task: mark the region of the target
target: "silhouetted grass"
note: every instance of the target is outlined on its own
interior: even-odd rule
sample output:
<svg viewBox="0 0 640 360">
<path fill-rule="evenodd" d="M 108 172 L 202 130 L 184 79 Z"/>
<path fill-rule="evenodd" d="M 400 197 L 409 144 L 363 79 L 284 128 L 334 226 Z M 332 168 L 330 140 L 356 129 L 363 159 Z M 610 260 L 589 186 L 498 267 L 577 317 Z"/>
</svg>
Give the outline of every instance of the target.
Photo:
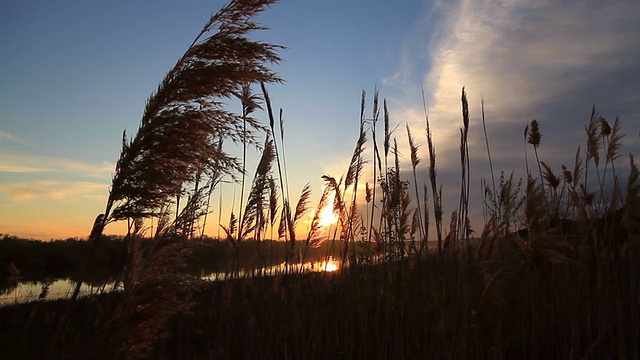
<svg viewBox="0 0 640 360">
<path fill-rule="evenodd" d="M 630 155 L 629 176 L 624 182 L 615 171 L 607 172 L 621 187 L 625 184 L 624 198 L 604 195 L 605 171 L 597 172 L 600 182 L 589 191 L 580 186 L 598 166 L 614 169 L 616 160 L 611 151 L 605 164 L 575 165 L 573 174 L 564 165 L 562 181 L 540 160 L 539 178 L 531 174 L 524 185 L 502 175 L 494 192 L 487 188 L 488 220 L 479 238 L 453 237 L 457 230 L 449 231 L 448 242 L 467 246 L 444 246 L 429 253 L 420 253 L 410 246 L 405 254 L 395 238 L 404 227 L 393 225 L 403 212 L 385 212 L 394 218 L 379 223 L 392 225 L 396 231 L 374 230 L 386 234 L 380 241 L 383 248 L 354 253 L 357 260 L 335 273 L 296 273 L 207 283 L 189 280 L 189 287 L 170 286 L 178 278 L 170 277 L 167 290 L 155 289 L 134 303 L 145 308 L 124 320 L 138 326 L 128 331 L 142 331 L 151 319 L 163 320 L 138 356 L 157 359 L 244 358 L 276 359 L 377 358 L 631 358 L 640 357 L 640 311 L 640 231 L 638 213 L 640 180 L 634 158 Z M 81 299 L 51 357 L 96 358 L 128 357 L 120 352 L 123 339 L 140 345 L 135 336 L 122 332 L 122 305 L 128 294 L 116 293 Z M 7 357 L 40 358 L 47 350 L 65 307 L 65 301 L 39 302 L 0 308 L 2 348 Z M 161 271 L 172 258 L 158 255 L 158 263 L 146 271 Z M 338 211 L 344 225 L 358 212 Z M 396 196 L 397 187 L 384 190 L 383 200 Z M 164 316 L 160 304 L 174 304 L 170 316 Z M 351 239 L 353 245 L 370 244 L 365 236 Z M 519 216 L 526 228 L 515 231 L 513 220 Z M 346 194 L 334 179 L 328 190 Z M 594 153 L 586 157 L 576 156 L 577 161 L 594 161 Z M 396 164 L 382 184 L 397 174 Z M 167 295 L 166 301 L 156 302 L 159 293 Z M 453 229 L 461 223 L 452 220 Z M 335 208 L 347 208 L 343 202 Z M 377 251 L 382 257 L 371 258 Z"/>
<path fill-rule="evenodd" d="M 469 216 L 470 163 L 468 137 L 471 125 L 466 94 L 462 89 L 462 120 L 460 130 L 460 194 L 447 231 L 443 226 L 442 185 L 438 182 L 433 128 L 425 115 L 429 177 L 422 179 L 417 176 L 419 142 L 408 129 L 412 171 L 403 171 L 386 100 L 383 104 L 382 146 L 378 146 L 379 94 L 373 96 L 372 118 L 366 118 L 366 93 L 362 95 L 359 136 L 344 176 L 324 175 L 325 187 L 318 209 L 325 208 L 330 197 L 338 222 L 325 237 L 313 223 L 304 241 L 297 241 L 296 225 L 309 208 L 310 188 L 305 186 L 294 210 L 290 205 L 281 118 L 279 139 L 276 135 L 272 106 L 264 83 L 280 81 L 263 63 L 280 61 L 271 44 L 256 44 L 258 66 L 243 77 L 231 77 L 227 87 L 219 88 L 209 80 L 202 84 L 183 66 L 193 57 L 220 55 L 233 63 L 235 54 L 225 52 L 214 36 L 193 44 L 150 100 L 138 134 L 131 142 L 125 138 L 105 216 L 98 217 L 91 239 L 97 239 L 107 221 L 127 219 L 130 223 L 122 292 L 80 299 L 74 308 L 64 301 L 45 301 L 0 308 L 0 344 L 7 358 L 62 358 L 247 359 L 500 358 L 640 358 L 640 180 L 634 157 L 630 155 L 627 179 L 620 176 L 621 128 L 617 119 L 612 127 L 593 110 L 586 128 L 586 152 L 578 148 L 572 169 L 563 164 L 561 177 L 539 157 L 543 145 L 541 124 L 534 120 L 525 128 L 525 139 L 534 149 L 537 174 L 530 172 L 525 148 L 526 179 L 517 179 L 503 172 L 496 182 L 491 163 L 491 185 L 484 181 L 486 223 L 478 236 L 472 239 Z M 228 255 L 233 259 L 225 271 L 238 275 L 241 266 L 251 267 L 255 277 L 208 283 L 188 274 L 189 260 L 205 244 L 197 221 L 207 213 L 211 192 L 221 175 L 246 168 L 219 151 L 224 132 L 205 135 L 212 125 L 199 115 L 233 116 L 214 103 L 201 115 L 189 111 L 180 115 L 193 126 L 206 128 L 197 146 L 164 136 L 174 130 L 190 139 L 177 122 L 163 123 L 160 115 L 171 110 L 185 90 L 191 107 L 204 96 L 240 97 L 244 113 L 235 117 L 230 138 L 248 144 L 246 125 L 266 132 L 265 145 L 251 186 L 238 220 L 233 213 L 225 230 Z M 248 19 L 274 1 L 236 0 L 206 25 L 202 35 L 221 20 L 221 31 L 239 35 L 259 27 Z M 324 244 L 327 254 L 342 254 L 340 272 L 299 273 L 295 257 L 309 258 L 315 245 Z M 282 239 L 287 272 L 271 276 L 261 276 L 270 256 L 265 250 L 268 228 L 273 233 L 277 222 L 278 241 Z M 270 122 L 268 130 L 248 116 L 259 107 L 260 98 L 251 95 L 247 83 L 260 82 Z M 436 251 L 427 251 L 430 221 L 428 191 L 429 186 L 437 239 Z M 144 218 L 157 217 L 157 228 L 148 247 L 143 246 Z M 361 190 L 366 163 L 372 165 L 373 180 Z M 235 46 L 248 45 L 242 38 L 221 36 Z M 367 142 L 372 142 L 372 159 L 365 159 Z M 406 173 L 413 177 L 414 205 Z M 483 113 L 484 134 L 489 158 L 489 142 Z M 207 73 L 207 64 L 198 63 L 199 71 Z M 240 260 L 244 251 L 249 254 L 246 265 Z M 161 163 L 159 169 L 148 165 L 151 160 Z M 272 173 L 274 163 L 278 168 L 278 180 Z M 202 95 L 200 85 L 211 91 Z"/>
</svg>

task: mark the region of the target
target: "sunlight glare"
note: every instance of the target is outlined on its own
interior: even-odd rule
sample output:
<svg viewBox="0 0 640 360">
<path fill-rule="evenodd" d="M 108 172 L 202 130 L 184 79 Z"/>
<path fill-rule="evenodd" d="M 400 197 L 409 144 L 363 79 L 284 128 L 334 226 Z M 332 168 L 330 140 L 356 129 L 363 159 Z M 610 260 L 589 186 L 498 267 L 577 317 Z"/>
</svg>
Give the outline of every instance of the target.
<svg viewBox="0 0 640 360">
<path fill-rule="evenodd" d="M 330 260 L 327 262 L 323 262 L 323 264 L 322 269 L 327 272 L 333 272 L 338 270 L 338 267 L 334 260 Z"/>
<path fill-rule="evenodd" d="M 322 210 L 319 217 L 319 224 L 321 227 L 325 227 L 330 226 L 337 222 L 338 218 L 338 215 L 333 212 L 333 205 L 331 202 L 330 205 L 329 205 Z"/>
</svg>

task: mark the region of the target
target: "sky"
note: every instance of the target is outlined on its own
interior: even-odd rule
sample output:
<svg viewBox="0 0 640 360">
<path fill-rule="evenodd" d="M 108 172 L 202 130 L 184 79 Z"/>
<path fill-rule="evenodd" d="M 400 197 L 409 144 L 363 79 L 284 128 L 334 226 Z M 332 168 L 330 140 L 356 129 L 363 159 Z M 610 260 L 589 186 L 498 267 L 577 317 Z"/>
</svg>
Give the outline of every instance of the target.
<svg viewBox="0 0 640 360">
<path fill-rule="evenodd" d="M 460 180 L 458 147 L 461 122 L 460 90 L 466 87 L 471 113 L 470 145 L 473 222 L 479 228 L 481 202 L 480 179 L 490 177 L 481 120 L 481 103 L 484 99 L 487 130 L 496 177 L 501 170 L 524 176 L 523 130 L 527 123 L 537 118 L 543 135 L 538 155 L 558 173 L 562 164 L 572 165 L 577 146 L 584 143 L 584 129 L 594 104 L 599 114 L 612 122 L 619 116 L 625 136 L 619 170 L 624 173 L 627 153 L 640 154 L 640 4 L 636 1 L 475 1 L 298 0 L 278 2 L 257 19 L 271 29 L 253 34 L 254 38 L 288 47 L 280 53 L 285 61 L 272 67 L 286 82 L 269 88 L 273 104 L 284 112 L 285 144 L 291 197 L 295 199 L 306 183 L 310 182 L 316 202 L 322 191 L 321 175 L 344 176 L 358 136 L 361 91 L 367 91 L 368 112 L 375 88 L 387 102 L 404 169 L 409 169 L 405 125 L 410 127 L 420 146 L 422 161 L 418 170 L 419 182 L 427 181 L 427 160 L 422 88 L 436 148 L 439 183 L 443 184 L 445 214 L 456 209 Z M 200 0 L 114 1 L 29 0 L 0 2 L 0 221 L 0 233 L 45 240 L 72 237 L 87 238 L 96 215 L 103 212 L 124 129 L 132 135 L 137 129 L 147 99 L 223 1 Z M 224 184 L 215 196 L 222 199 L 224 219 L 231 209 L 230 200 L 239 196 L 238 185 Z M 105 233 L 120 233 L 124 227 L 113 223 Z M 365 155 L 370 157 L 373 145 L 368 141 Z M 215 236 L 219 228 L 214 225 L 208 233 Z M 211 217 L 217 219 L 217 206 Z"/>
</svg>

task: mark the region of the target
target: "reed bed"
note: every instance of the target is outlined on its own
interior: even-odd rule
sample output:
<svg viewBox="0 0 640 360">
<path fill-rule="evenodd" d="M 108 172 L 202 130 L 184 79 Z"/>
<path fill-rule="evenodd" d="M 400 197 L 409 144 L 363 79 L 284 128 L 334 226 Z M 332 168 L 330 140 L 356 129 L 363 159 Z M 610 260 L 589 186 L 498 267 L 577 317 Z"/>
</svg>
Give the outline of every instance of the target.
<svg viewBox="0 0 640 360">
<path fill-rule="evenodd" d="M 242 36 L 260 27 L 249 19 L 275 2 L 266 0 L 235 0 L 214 17 L 150 99 L 138 133 L 132 140 L 125 139 L 105 214 L 98 216 L 90 238 L 95 244 L 107 222 L 121 220 L 129 221 L 128 259 L 122 276 L 124 292 L 67 301 L 40 302 L 0 308 L 3 356 L 10 358 L 238 359 L 511 358 L 640 358 L 640 179 L 633 155 L 629 155 L 627 178 L 621 177 L 621 125 L 617 118 L 612 126 L 593 110 L 585 131 L 587 138 L 584 152 L 579 146 L 572 167 L 563 165 L 558 175 L 538 156 L 543 137 L 540 123 L 534 120 L 524 128 L 526 179 L 491 171 L 491 180 L 483 180 L 485 224 L 474 237 L 470 224 L 469 104 L 463 87 L 461 96 L 460 157 L 460 193 L 446 229 L 444 222 L 442 186 L 438 178 L 434 129 L 425 111 L 426 138 L 421 140 L 406 127 L 412 169 L 402 170 L 395 130 L 387 104 L 375 90 L 370 110 L 363 91 L 357 141 L 344 177 L 323 176 L 326 185 L 315 214 L 331 205 L 338 221 L 328 236 L 320 231 L 316 216 L 304 239 L 297 230 L 301 218 L 311 209 L 308 185 L 295 203 L 288 192 L 282 113 L 277 125 L 266 85 L 281 81 L 265 64 L 279 62 L 278 46 L 251 42 Z M 208 283 L 186 273 L 187 261 L 202 237 L 213 190 L 225 176 L 235 175 L 244 190 L 246 162 L 222 152 L 222 142 L 229 139 L 257 147 L 256 134 L 264 134 L 262 152 L 249 192 L 240 191 L 240 214 L 232 213 L 223 231 L 232 256 L 227 272 L 239 274 L 241 251 L 248 251 L 254 277 Z M 298 265 L 319 245 L 327 246 L 326 257 L 339 253 L 340 272 L 301 273 Z M 268 261 L 264 247 L 270 236 L 284 241 L 286 272 L 267 277 L 263 271 Z M 196 75 L 211 74 L 218 55 L 235 71 L 215 72 L 224 87 Z M 243 114 L 226 112 L 217 98 L 240 100 Z M 419 148 L 426 145 L 428 178 L 419 178 Z M 263 127 L 251 114 L 264 108 L 270 124 Z M 143 219 L 156 217 L 158 224 L 153 235 L 144 227 Z M 488 157 L 491 162 L 490 141 L 483 109 L 482 120 Z M 193 133 L 180 130 L 186 122 L 203 138 L 192 140 Z M 372 167 L 371 183 L 362 179 L 366 164 Z M 532 146 L 535 160 L 530 170 L 526 147 Z M 150 248 L 141 250 L 142 238 L 153 238 Z M 201 39 L 218 25 L 218 33 Z M 179 121 L 169 121 L 168 114 L 178 115 Z M 246 62 L 233 61 L 240 53 Z M 433 224 L 436 239 L 429 239 Z M 223 50 L 236 45 L 238 52 Z M 262 91 L 254 95 L 252 86 Z"/>
</svg>

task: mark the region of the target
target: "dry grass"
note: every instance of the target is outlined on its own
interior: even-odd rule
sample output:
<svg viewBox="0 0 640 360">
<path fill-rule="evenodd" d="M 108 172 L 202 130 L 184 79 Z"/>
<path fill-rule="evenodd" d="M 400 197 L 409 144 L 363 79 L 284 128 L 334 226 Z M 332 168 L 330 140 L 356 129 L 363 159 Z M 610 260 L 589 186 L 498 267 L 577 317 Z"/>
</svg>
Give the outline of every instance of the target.
<svg viewBox="0 0 640 360">
<path fill-rule="evenodd" d="M 640 174 L 631 154 L 627 182 L 620 178 L 621 125 L 616 118 L 613 127 L 593 109 L 586 131 L 586 152 L 578 146 L 572 171 L 562 165 L 562 180 L 540 157 L 542 133 L 536 119 L 526 126 L 525 139 L 534 149 L 538 174 L 527 173 L 526 183 L 502 172 L 498 180 L 484 185 L 486 221 L 478 239 L 472 239 L 469 218 L 470 163 L 468 137 L 471 127 L 468 101 L 463 88 L 461 97 L 462 123 L 460 130 L 460 197 L 446 233 L 443 227 L 442 185 L 438 185 L 435 147 L 429 118 L 425 114 L 428 178 L 417 177 L 419 143 L 407 127 L 416 202 L 410 195 L 386 101 L 382 100 L 382 147 L 378 146 L 379 94 L 374 92 L 371 119 L 366 119 L 366 93 L 362 93 L 358 138 L 344 177 L 323 176 L 326 185 L 306 239 L 297 244 L 296 225 L 309 210 L 310 186 L 305 186 L 293 210 L 287 183 L 282 112 L 278 139 L 272 106 L 265 84 L 281 81 L 267 66 L 278 61 L 278 46 L 251 41 L 244 35 L 261 27 L 250 19 L 275 1 L 271 0 L 235 0 L 215 14 L 148 101 L 137 135 L 131 141 L 125 136 L 105 213 L 97 218 L 90 238 L 95 241 L 109 221 L 129 220 L 129 254 L 122 293 L 77 301 L 77 292 L 68 304 L 53 302 L 0 309 L 2 344 L 21 344 L 7 355 L 39 359 L 47 349 L 50 358 L 166 358 L 197 359 L 206 358 L 317 359 L 338 358 L 640 358 L 640 347 L 640 205 Z M 242 192 L 240 218 L 233 214 L 224 230 L 235 257 L 230 273 L 238 275 L 241 244 L 254 239 L 253 278 L 203 284 L 184 274 L 186 256 L 197 243 L 187 241 L 200 231 L 196 222 L 207 214 L 212 190 L 222 177 L 245 173 L 245 159 L 236 159 L 222 151 L 222 139 L 255 146 L 259 133 L 266 133 L 261 157 L 247 199 Z M 296 269 L 295 250 L 303 261 L 309 248 L 330 241 L 328 254 L 341 253 L 342 269 L 337 273 L 299 273 Z M 286 273 L 271 277 L 262 276 L 266 261 L 261 244 L 278 223 L 278 238 L 286 242 Z M 358 198 L 367 141 L 373 147 L 373 182 L 365 184 L 365 202 Z M 338 222 L 328 237 L 319 236 L 319 215 L 331 199 Z M 261 108 L 259 97 L 251 93 L 249 84 L 260 83 L 270 126 L 260 125 L 250 114 Z M 427 251 L 429 227 L 428 186 L 430 190 L 437 238 L 437 250 Z M 232 114 L 223 108 L 222 99 L 239 98 L 243 114 Z M 144 228 L 142 220 L 150 216 L 159 218 L 155 234 Z M 22 334 L 12 330 L 26 318 L 43 326 L 25 326 Z M 154 237 L 151 249 L 141 249 L 142 236 Z M 483 107 L 483 127 L 489 158 L 490 154 Z"/>
</svg>

